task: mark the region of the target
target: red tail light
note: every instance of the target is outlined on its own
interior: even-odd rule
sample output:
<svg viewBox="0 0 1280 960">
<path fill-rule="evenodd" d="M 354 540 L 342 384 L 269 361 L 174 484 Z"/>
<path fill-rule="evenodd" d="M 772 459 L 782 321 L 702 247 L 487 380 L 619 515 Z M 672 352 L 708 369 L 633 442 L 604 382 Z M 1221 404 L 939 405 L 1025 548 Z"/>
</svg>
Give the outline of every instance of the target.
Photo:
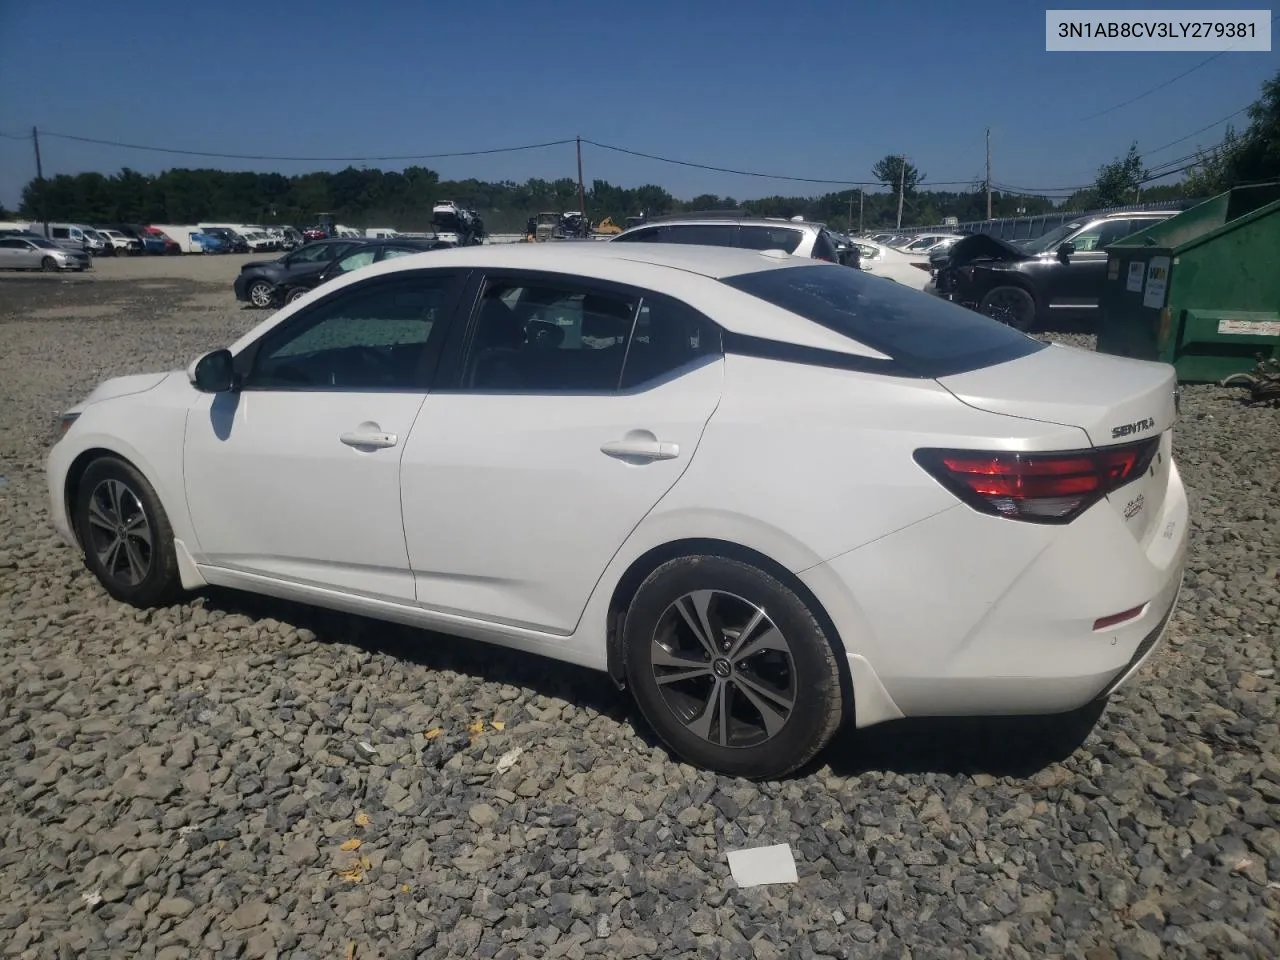
<svg viewBox="0 0 1280 960">
<path fill-rule="evenodd" d="M 1158 436 L 1135 444 L 1097 449 L 1048 453 L 923 449 L 915 452 L 915 461 L 961 500 L 978 511 L 1007 518 L 1044 523 L 1067 523 L 1113 491 L 1143 475 L 1160 445 Z"/>
</svg>

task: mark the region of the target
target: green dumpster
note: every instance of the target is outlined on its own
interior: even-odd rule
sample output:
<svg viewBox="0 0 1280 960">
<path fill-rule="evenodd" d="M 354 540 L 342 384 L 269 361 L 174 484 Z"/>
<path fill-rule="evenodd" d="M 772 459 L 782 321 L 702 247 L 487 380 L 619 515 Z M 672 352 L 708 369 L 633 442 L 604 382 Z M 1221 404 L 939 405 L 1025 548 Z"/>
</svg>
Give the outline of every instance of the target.
<svg viewBox="0 0 1280 960">
<path fill-rule="evenodd" d="M 1280 183 L 1233 189 L 1108 246 L 1107 274 L 1102 293 L 1097 349 L 1101 352 L 1174 364 L 1180 382 L 1209 382 L 1255 367 L 1258 355 L 1280 358 Z"/>
</svg>

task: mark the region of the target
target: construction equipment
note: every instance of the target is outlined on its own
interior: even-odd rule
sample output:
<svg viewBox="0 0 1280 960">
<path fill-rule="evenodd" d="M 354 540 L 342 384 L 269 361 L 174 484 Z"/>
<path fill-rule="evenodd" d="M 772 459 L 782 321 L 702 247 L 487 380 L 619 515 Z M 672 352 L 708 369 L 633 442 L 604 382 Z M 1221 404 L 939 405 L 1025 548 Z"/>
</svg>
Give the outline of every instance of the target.
<svg viewBox="0 0 1280 960">
<path fill-rule="evenodd" d="M 537 215 L 534 237 L 536 241 L 542 242 L 563 238 L 561 227 L 562 215 L 557 212 L 542 212 Z"/>
<path fill-rule="evenodd" d="M 606 235 L 615 235 L 623 232 L 623 228 L 614 223 L 611 217 L 607 216 L 592 228 L 595 234 Z"/>
</svg>

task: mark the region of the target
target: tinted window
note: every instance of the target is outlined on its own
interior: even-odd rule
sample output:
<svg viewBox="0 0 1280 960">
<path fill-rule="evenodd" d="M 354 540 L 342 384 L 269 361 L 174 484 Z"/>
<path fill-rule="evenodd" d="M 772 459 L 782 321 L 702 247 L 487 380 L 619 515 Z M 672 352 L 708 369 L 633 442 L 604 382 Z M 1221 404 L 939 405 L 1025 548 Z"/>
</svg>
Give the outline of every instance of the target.
<svg viewBox="0 0 1280 960">
<path fill-rule="evenodd" d="M 327 261 L 342 253 L 350 245 L 344 244 L 319 243 L 302 247 L 288 257 L 288 263 L 319 262 Z"/>
<path fill-rule="evenodd" d="M 252 389 L 421 389 L 422 380 L 419 373 L 426 348 L 443 334 L 442 312 L 450 281 L 444 277 L 414 277 L 378 281 L 339 294 L 299 315 L 298 320 L 269 331 L 261 341 L 245 387 Z"/>
<path fill-rule="evenodd" d="M 613 242 L 658 242 L 658 228 L 652 227 L 631 232 L 624 235 L 619 235 Z"/>
<path fill-rule="evenodd" d="M 623 389 L 637 387 L 658 379 L 701 357 L 721 354 L 722 345 L 719 328 L 686 304 L 664 297 L 647 295 L 642 299 L 632 339 L 627 354 L 621 385 Z"/>
<path fill-rule="evenodd" d="M 794 252 L 800 244 L 804 235 L 802 231 L 787 228 L 742 225 L 739 236 L 739 246 L 755 250 L 783 250 L 789 254 Z"/>
<path fill-rule="evenodd" d="M 332 268 L 328 268 L 327 272 L 345 273 L 355 270 L 373 263 L 376 256 L 377 251 L 373 249 L 363 249 L 350 254 L 338 261 Z"/>
<path fill-rule="evenodd" d="M 0 247 L 11 249 L 28 249 L 28 245 L 20 239 L 9 238 L 9 239 L 0 240 Z"/>
<path fill-rule="evenodd" d="M 66 228 L 54 227 L 51 230 L 53 237 L 60 239 L 65 239 L 69 238 L 69 233 Z"/>
<path fill-rule="evenodd" d="M 919 376 L 938 377 L 1010 360 L 1042 349 L 1045 345 L 998 322 L 948 302 L 852 269 L 816 265 L 766 270 L 723 279 L 726 284 L 792 312 L 879 351 Z"/>
<path fill-rule="evenodd" d="M 735 246 L 738 230 L 737 225 L 719 224 L 682 224 L 658 227 L 658 242 L 718 246 Z"/>
<path fill-rule="evenodd" d="M 616 391 L 638 300 L 596 293 L 569 285 L 551 285 L 502 279 L 488 281 L 479 306 L 463 385 L 474 389 L 547 393 Z"/>
</svg>

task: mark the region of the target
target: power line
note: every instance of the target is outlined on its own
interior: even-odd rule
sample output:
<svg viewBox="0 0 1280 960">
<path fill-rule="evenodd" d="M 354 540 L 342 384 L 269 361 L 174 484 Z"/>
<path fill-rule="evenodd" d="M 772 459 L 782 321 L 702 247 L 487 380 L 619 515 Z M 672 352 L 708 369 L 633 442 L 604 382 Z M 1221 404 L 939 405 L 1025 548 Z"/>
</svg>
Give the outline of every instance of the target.
<svg viewBox="0 0 1280 960">
<path fill-rule="evenodd" d="M 602 149 L 661 162 L 715 172 L 767 179 L 828 185 L 853 186 L 883 186 L 882 181 L 857 181 L 790 176 L 722 167 L 651 154 L 631 149 L 603 143 L 584 138 L 582 142 Z M 922 181 L 918 185 L 923 186 L 927 182 L 930 186 L 953 185 L 970 185 L 972 181 Z"/>
<path fill-rule="evenodd" d="M 41 130 L 42 135 L 72 141 L 144 151 L 214 158 L 247 160 L 345 163 L 431 159 L 487 155 L 532 150 L 574 143 L 575 138 L 569 138 L 539 143 L 489 149 L 416 154 L 354 157 L 331 157 L 281 156 L 225 153 L 134 144 Z"/>
<path fill-rule="evenodd" d="M 1235 49 L 1240 44 L 1236 44 L 1215 53 L 1194 65 L 1188 69 L 1137 95 L 1098 112 L 1081 118 L 1079 122 L 1083 122 L 1103 116 L 1143 99 L 1148 96 L 1171 85 L 1181 79 L 1198 70 Z M 1271 21 L 1273 25 L 1280 17 L 1278 13 Z"/>
<path fill-rule="evenodd" d="M 1245 112 L 1249 109 L 1248 104 L 1227 115 L 1190 133 L 1151 150 L 1145 151 L 1144 156 L 1148 156 L 1152 154 L 1157 153 L 1169 147 L 1185 141 L 1196 135 L 1212 128 Z"/>
<path fill-rule="evenodd" d="M 31 140 L 32 138 L 31 134 L 14 134 L 0 131 L 0 137 L 16 140 Z"/>
</svg>

